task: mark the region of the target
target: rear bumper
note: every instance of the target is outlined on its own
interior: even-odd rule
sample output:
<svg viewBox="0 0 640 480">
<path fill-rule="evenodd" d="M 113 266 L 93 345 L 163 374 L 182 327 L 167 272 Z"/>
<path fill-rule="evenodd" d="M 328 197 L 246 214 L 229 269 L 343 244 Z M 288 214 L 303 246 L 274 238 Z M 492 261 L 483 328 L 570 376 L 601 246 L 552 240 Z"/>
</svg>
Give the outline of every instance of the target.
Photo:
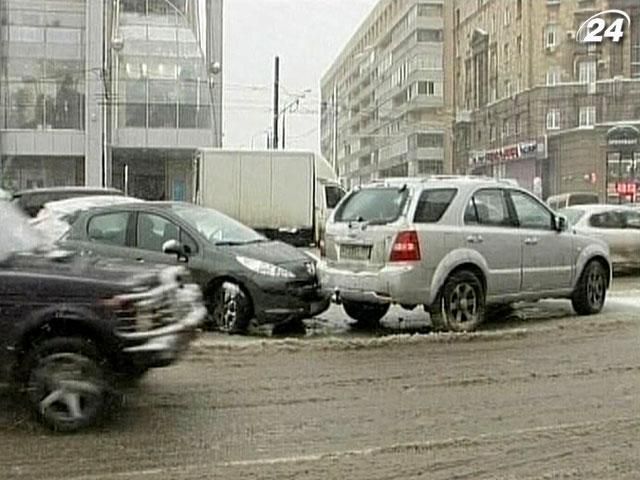
<svg viewBox="0 0 640 480">
<path fill-rule="evenodd" d="M 428 292 L 418 288 L 421 284 L 419 268 L 416 264 L 402 264 L 384 267 L 376 271 L 354 271 L 329 265 L 326 261 L 321 261 L 318 266 L 321 288 L 324 295 L 331 295 L 337 303 L 343 300 L 360 302 L 386 304 L 393 303 L 400 303 L 416 305 L 424 302 Z"/>
</svg>

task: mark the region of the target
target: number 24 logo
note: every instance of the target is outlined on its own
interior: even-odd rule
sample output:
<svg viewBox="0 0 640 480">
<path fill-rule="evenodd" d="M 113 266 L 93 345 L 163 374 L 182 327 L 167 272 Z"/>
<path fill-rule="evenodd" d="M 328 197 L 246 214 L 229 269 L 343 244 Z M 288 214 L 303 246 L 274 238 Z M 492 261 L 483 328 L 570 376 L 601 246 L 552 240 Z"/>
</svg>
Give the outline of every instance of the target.
<svg viewBox="0 0 640 480">
<path fill-rule="evenodd" d="M 625 12 L 620 10 L 606 10 L 595 15 L 584 22 L 577 31 L 577 38 L 581 38 L 581 35 L 585 33 L 582 43 L 601 43 L 605 37 L 616 43 L 618 43 L 624 36 L 625 20 L 629 26 L 631 22 L 629 15 Z M 611 24 L 607 26 L 607 22 L 601 17 L 607 14 L 615 14 L 619 16 Z"/>
</svg>

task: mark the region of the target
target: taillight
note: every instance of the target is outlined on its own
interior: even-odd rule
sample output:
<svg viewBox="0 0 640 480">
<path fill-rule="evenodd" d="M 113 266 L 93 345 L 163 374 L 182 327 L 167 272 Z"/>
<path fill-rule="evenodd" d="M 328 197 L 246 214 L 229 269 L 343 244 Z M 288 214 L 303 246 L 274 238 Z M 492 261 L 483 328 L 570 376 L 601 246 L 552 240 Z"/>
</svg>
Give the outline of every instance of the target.
<svg viewBox="0 0 640 480">
<path fill-rule="evenodd" d="M 421 256 L 419 239 L 416 231 L 403 231 L 398 233 L 391 250 L 390 259 L 391 262 L 400 262 L 417 261 L 421 260 Z"/>
</svg>

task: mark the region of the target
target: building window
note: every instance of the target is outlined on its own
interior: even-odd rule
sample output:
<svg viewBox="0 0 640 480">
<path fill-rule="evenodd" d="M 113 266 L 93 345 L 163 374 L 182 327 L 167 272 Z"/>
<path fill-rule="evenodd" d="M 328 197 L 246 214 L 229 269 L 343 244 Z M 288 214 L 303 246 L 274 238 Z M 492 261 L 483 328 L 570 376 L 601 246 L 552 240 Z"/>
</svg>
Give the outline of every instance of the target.
<svg viewBox="0 0 640 480">
<path fill-rule="evenodd" d="M 504 93 L 505 97 L 511 97 L 513 93 L 512 91 L 512 87 L 511 80 L 507 79 L 508 80 L 504 80 Z"/>
<path fill-rule="evenodd" d="M 523 52 L 523 44 L 522 35 L 518 35 L 517 37 L 516 44 L 517 52 L 520 56 Z"/>
<path fill-rule="evenodd" d="M 553 68 L 548 71 L 546 77 L 546 85 L 551 86 L 558 84 L 561 82 L 561 73 L 557 68 Z"/>
<path fill-rule="evenodd" d="M 496 137 L 495 124 L 491 123 L 489 129 L 489 137 L 490 141 L 495 141 L 496 139 Z"/>
<path fill-rule="evenodd" d="M 508 63 L 510 59 L 509 55 L 510 51 L 509 44 L 507 43 L 505 43 L 503 48 L 504 56 L 504 63 Z"/>
<path fill-rule="evenodd" d="M 443 42 L 443 31 L 434 29 L 418 29 L 417 32 L 417 42 Z"/>
<path fill-rule="evenodd" d="M 439 18 L 443 16 L 443 6 L 435 4 L 419 4 L 417 11 L 417 16 L 422 17 L 437 17 Z"/>
<path fill-rule="evenodd" d="M 504 11 L 504 26 L 508 26 L 511 22 L 511 11 L 509 7 L 507 6 Z"/>
<path fill-rule="evenodd" d="M 557 29 L 555 25 L 548 25 L 545 30 L 545 48 L 549 49 L 557 47 Z"/>
<path fill-rule="evenodd" d="M 516 18 L 519 19 L 522 17 L 522 0 L 517 0 L 516 5 Z"/>
<path fill-rule="evenodd" d="M 504 119 L 502 123 L 502 138 L 507 138 L 511 135 L 510 128 L 510 123 L 508 119 Z"/>
<path fill-rule="evenodd" d="M 547 130 L 555 130 L 560 128 L 560 111 L 557 109 L 553 109 L 548 112 L 546 118 L 546 126 Z"/>
<path fill-rule="evenodd" d="M 411 136 L 409 141 L 410 147 L 415 148 L 443 148 L 443 135 L 439 133 L 419 133 Z"/>
<path fill-rule="evenodd" d="M 594 83 L 597 79 L 597 75 L 596 62 L 592 60 L 579 63 L 579 68 L 578 81 L 583 84 L 589 84 Z"/>
<path fill-rule="evenodd" d="M 521 115 L 517 114 L 515 118 L 515 124 L 514 122 L 515 128 L 515 132 L 514 130 L 515 135 L 519 135 L 521 132 Z"/>
<path fill-rule="evenodd" d="M 422 81 L 418 82 L 418 94 L 423 95 L 434 96 L 435 94 L 435 82 L 431 81 Z"/>
<path fill-rule="evenodd" d="M 579 127 L 594 127 L 596 120 L 596 106 L 588 106 L 586 107 L 581 107 L 579 113 Z"/>
</svg>

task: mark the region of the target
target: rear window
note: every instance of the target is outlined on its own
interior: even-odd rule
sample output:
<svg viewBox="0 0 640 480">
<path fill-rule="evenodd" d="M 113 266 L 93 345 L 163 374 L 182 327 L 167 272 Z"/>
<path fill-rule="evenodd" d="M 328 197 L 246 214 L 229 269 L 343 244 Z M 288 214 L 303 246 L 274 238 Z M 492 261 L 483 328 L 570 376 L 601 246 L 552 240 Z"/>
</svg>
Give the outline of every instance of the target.
<svg viewBox="0 0 640 480">
<path fill-rule="evenodd" d="M 572 194 L 569 198 L 568 206 L 579 205 L 595 204 L 599 203 L 599 199 L 598 195 L 594 194 Z"/>
<path fill-rule="evenodd" d="M 336 213 L 335 220 L 338 222 L 365 222 L 373 224 L 384 224 L 393 222 L 399 218 L 406 203 L 409 193 L 406 187 L 404 188 L 372 188 L 359 190 L 351 194 L 341 206 Z"/>
<path fill-rule="evenodd" d="M 414 223 L 436 223 L 441 219 L 451 203 L 457 192 L 457 189 L 432 189 L 423 191 L 418 202 L 414 218 Z"/>
<path fill-rule="evenodd" d="M 327 208 L 334 209 L 338 204 L 345 194 L 344 190 L 340 187 L 336 186 L 326 186 L 325 189 Z"/>
<path fill-rule="evenodd" d="M 610 211 L 592 215 L 589 220 L 590 225 L 595 228 L 614 229 L 640 229 L 640 212 L 624 211 Z"/>
</svg>

